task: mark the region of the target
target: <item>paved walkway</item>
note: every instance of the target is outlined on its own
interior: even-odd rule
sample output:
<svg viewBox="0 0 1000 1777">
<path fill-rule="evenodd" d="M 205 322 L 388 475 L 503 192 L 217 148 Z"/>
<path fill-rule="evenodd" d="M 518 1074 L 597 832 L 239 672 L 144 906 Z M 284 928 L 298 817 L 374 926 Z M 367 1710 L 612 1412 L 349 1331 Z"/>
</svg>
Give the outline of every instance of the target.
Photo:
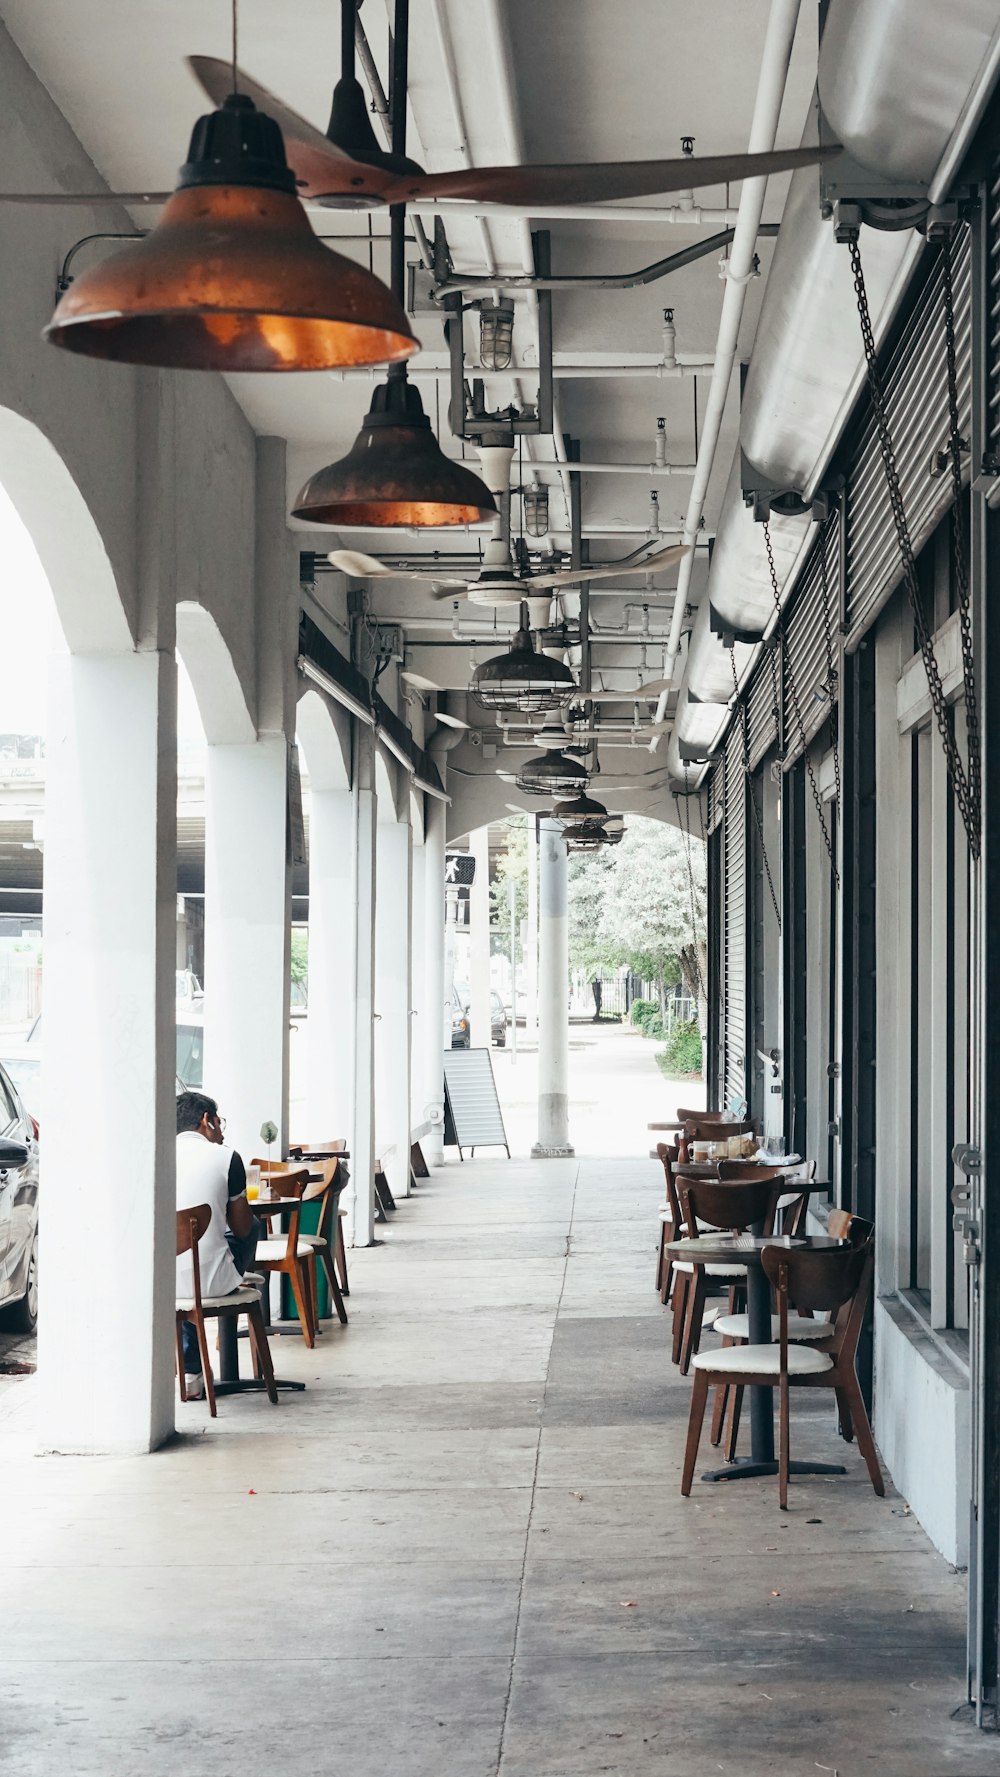
<svg viewBox="0 0 1000 1777">
<path fill-rule="evenodd" d="M 793 1483 L 791 1511 L 780 1515 L 773 1484 L 677 1491 L 688 1390 L 667 1362 L 665 1318 L 652 1288 L 652 1232 L 661 1186 L 648 1160 L 449 1163 L 398 1209 L 381 1246 L 352 1255 L 351 1326 L 327 1330 L 313 1355 L 295 1339 L 276 1340 L 279 1370 L 308 1380 L 308 1392 L 273 1409 L 257 1397 L 222 1402 L 215 1426 L 198 1405 L 179 1409 L 183 1431 L 172 1448 L 134 1462 L 28 1458 L 9 1431 L 3 1457 L 1 1773 L 5 1776 L 243 1777 L 248 1770 L 303 1777 L 597 1777 L 765 1776 L 987 1777 L 1000 1766 L 997 1744 L 948 1719 L 962 1699 L 964 1580 L 947 1570 L 899 1499 L 875 1500 L 853 1450 L 846 1479 Z M 820 1404 L 795 1416 L 796 1451 L 843 1451 Z M 24 1404 L 8 1425 L 27 1427 L 32 1380 L 7 1383 Z"/>
</svg>

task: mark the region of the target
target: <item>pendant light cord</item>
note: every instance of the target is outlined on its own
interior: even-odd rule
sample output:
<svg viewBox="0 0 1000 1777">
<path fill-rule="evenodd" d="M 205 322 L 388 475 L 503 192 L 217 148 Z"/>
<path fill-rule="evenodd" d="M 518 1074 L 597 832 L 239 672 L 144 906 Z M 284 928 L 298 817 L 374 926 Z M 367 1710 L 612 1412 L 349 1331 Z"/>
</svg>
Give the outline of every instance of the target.
<svg viewBox="0 0 1000 1777">
<path fill-rule="evenodd" d="M 356 0 L 341 0 L 341 79 L 352 80 L 355 76 L 356 20 Z"/>
<path fill-rule="evenodd" d="M 396 0 L 391 45 L 391 75 L 389 100 L 391 128 L 391 150 L 394 155 L 404 156 L 406 151 L 409 9 L 408 0 Z M 406 204 L 397 204 L 390 207 L 390 288 L 401 305 L 405 303 L 405 238 Z M 405 363 L 401 361 L 389 367 L 389 379 L 407 380 Z"/>
<path fill-rule="evenodd" d="M 234 97 L 238 91 L 238 0 L 232 0 L 231 12 L 232 24 L 232 89 Z"/>
</svg>

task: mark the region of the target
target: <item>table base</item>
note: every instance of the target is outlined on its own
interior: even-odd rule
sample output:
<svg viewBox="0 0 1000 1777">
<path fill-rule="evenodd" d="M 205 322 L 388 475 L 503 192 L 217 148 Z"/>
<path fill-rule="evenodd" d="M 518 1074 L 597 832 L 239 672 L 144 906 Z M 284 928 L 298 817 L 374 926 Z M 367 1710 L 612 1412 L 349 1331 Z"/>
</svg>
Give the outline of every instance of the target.
<svg viewBox="0 0 1000 1777">
<path fill-rule="evenodd" d="M 214 1387 L 216 1396 L 266 1391 L 267 1385 L 263 1379 L 251 1378 L 241 1378 L 237 1379 L 215 1379 Z M 307 1386 L 301 1381 L 275 1378 L 275 1386 L 278 1391 L 303 1391 Z"/>
<path fill-rule="evenodd" d="M 701 1474 L 700 1479 L 704 1482 L 714 1483 L 773 1476 L 777 1476 L 779 1469 L 778 1460 L 756 1460 L 752 1457 L 743 1457 Z M 790 1460 L 789 1475 L 844 1475 L 847 1471 L 843 1465 L 830 1463 Z"/>
</svg>

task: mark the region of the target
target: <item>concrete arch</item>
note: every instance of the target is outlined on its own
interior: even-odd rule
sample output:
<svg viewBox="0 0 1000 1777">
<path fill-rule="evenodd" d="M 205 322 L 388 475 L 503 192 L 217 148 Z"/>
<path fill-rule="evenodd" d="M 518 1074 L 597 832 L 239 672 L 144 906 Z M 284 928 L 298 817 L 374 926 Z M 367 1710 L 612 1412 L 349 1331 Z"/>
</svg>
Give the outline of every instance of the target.
<svg viewBox="0 0 1000 1777">
<path fill-rule="evenodd" d="M 409 820 L 413 835 L 413 842 L 417 845 L 423 845 L 425 834 L 424 809 L 425 795 L 420 791 L 415 789 L 411 780 L 409 791 Z"/>
<path fill-rule="evenodd" d="M 177 648 L 183 660 L 194 690 L 207 742 L 211 744 L 233 744 L 251 742 L 257 738 L 256 729 L 232 655 L 213 615 L 201 604 L 186 600 L 178 603 L 176 611 Z"/>
<path fill-rule="evenodd" d="M 48 580 L 63 634 L 70 652 L 85 654 L 132 653 L 134 641 L 108 551 L 89 507 L 58 450 L 36 424 L 7 407 L 0 407 L 0 481 L 24 524 Z"/>
<path fill-rule="evenodd" d="M 302 750 L 311 789 L 315 792 L 350 789 L 352 784 L 350 716 L 313 686 L 307 686 L 298 699 L 296 715 L 296 735 Z"/>
<path fill-rule="evenodd" d="M 400 798 L 399 779 L 403 774 L 402 769 L 381 745 L 376 745 L 374 774 L 377 797 L 377 818 L 380 823 L 398 821 L 400 812 Z M 409 781 L 407 773 L 406 789 L 408 794 Z"/>
</svg>

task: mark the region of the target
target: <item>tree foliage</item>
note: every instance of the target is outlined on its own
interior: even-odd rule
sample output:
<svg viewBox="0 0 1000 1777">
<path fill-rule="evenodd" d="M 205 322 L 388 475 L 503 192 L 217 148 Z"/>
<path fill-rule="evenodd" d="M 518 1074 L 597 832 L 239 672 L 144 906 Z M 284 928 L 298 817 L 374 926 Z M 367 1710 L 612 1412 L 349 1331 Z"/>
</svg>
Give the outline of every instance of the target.
<svg viewBox="0 0 1000 1777">
<path fill-rule="evenodd" d="M 527 884 L 528 870 L 529 816 L 512 816 L 508 821 L 506 847 L 497 857 L 490 885 L 491 950 L 508 955 L 510 950 L 510 883 L 514 884 L 517 940 L 517 962 L 523 962 L 521 935 L 522 924 L 527 918 L 528 889 Z"/>
<path fill-rule="evenodd" d="M 686 834 L 661 822 L 632 816 L 620 846 L 571 857 L 569 899 L 571 962 L 587 971 L 624 965 L 644 979 L 659 984 L 661 1001 L 666 988 L 683 978 L 697 1004 L 703 997 L 706 962 L 706 883 L 704 842 L 691 838 L 689 872 Z M 692 927 L 692 881 L 694 902 Z"/>
</svg>

